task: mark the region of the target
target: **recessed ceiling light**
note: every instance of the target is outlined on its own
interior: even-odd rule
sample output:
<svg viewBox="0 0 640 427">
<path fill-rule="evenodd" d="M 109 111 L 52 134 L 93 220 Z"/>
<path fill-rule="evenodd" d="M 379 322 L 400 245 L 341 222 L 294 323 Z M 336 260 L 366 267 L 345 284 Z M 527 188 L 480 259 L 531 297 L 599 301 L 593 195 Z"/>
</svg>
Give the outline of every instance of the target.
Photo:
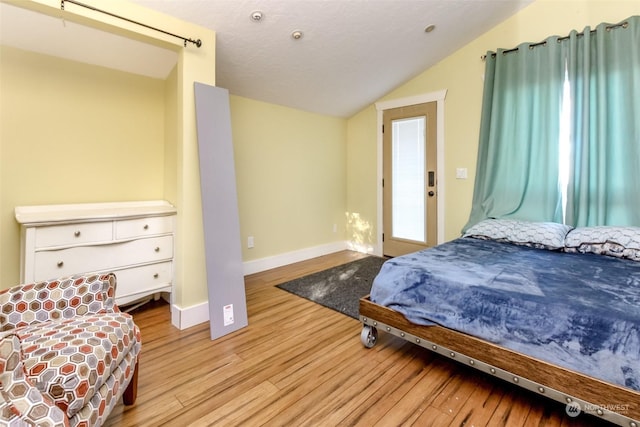
<svg viewBox="0 0 640 427">
<path fill-rule="evenodd" d="M 426 26 L 424 30 L 427 33 L 429 33 L 435 30 L 436 26 L 433 24 Z"/>
<path fill-rule="evenodd" d="M 264 17 L 263 12 L 259 11 L 253 11 L 250 16 L 250 19 L 253 21 L 258 23 L 262 21 L 263 17 Z"/>
<path fill-rule="evenodd" d="M 292 32 L 291 37 L 296 40 L 302 39 L 303 35 L 302 31 L 298 30 L 296 30 Z"/>
</svg>

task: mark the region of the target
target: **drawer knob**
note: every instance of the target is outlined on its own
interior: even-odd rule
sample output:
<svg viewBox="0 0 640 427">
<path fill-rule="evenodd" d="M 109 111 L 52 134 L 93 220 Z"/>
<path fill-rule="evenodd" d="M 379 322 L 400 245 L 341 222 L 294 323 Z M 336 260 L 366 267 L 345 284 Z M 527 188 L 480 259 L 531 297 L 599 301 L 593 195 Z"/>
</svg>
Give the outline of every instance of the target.
<svg viewBox="0 0 640 427">
<path fill-rule="evenodd" d="M 64 261 L 58 261 L 57 263 L 57 267 L 60 268 L 62 268 L 64 265 Z"/>
<path fill-rule="evenodd" d="M 156 247 L 154 250 L 156 251 L 154 252 L 159 252 L 160 251 L 160 247 Z"/>
<path fill-rule="evenodd" d="M 143 227 L 144 230 L 148 230 L 149 229 L 149 225 L 147 224 L 146 223 Z"/>
<path fill-rule="evenodd" d="M 157 279 L 159 276 L 158 272 L 157 274 L 156 272 L 153 276 L 154 279 Z"/>
<path fill-rule="evenodd" d="M 78 237 L 80 237 L 81 233 L 79 230 L 74 232 L 74 236 L 77 238 Z"/>
</svg>

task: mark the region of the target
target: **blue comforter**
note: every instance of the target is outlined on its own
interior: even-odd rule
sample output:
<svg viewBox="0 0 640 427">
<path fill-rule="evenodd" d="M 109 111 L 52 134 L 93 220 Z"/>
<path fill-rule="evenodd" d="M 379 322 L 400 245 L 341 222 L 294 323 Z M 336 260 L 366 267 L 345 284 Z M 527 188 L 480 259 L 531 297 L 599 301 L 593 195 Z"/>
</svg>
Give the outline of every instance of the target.
<svg viewBox="0 0 640 427">
<path fill-rule="evenodd" d="M 640 391 L 640 263 L 600 255 L 563 253 L 474 238 L 461 238 L 432 248 L 388 260 L 372 284 L 371 301 L 402 313 L 412 323 L 423 325 L 436 324 L 475 336 L 513 350 L 616 384 Z"/>
</svg>

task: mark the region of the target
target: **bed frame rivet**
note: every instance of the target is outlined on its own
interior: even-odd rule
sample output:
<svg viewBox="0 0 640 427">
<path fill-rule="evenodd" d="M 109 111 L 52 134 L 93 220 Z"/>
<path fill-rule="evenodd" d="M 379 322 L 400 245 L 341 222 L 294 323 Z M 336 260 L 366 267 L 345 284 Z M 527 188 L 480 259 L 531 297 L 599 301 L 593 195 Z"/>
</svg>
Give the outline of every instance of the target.
<svg viewBox="0 0 640 427">
<path fill-rule="evenodd" d="M 369 320 L 365 317 L 362 318 L 363 322 L 365 322 L 365 323 Z"/>
<path fill-rule="evenodd" d="M 475 363 L 475 361 L 473 360 L 469 360 L 469 364 L 472 365 L 476 364 Z"/>
<path fill-rule="evenodd" d="M 600 416 L 604 415 L 604 413 L 602 409 L 598 408 L 596 411 L 596 413 Z"/>
<path fill-rule="evenodd" d="M 637 423 L 633 421 L 630 422 L 630 427 L 638 427 Z"/>
<path fill-rule="evenodd" d="M 390 332 L 391 330 L 391 328 L 390 327 L 386 327 L 387 332 Z"/>
<path fill-rule="evenodd" d="M 544 393 L 545 391 L 546 390 L 542 387 L 539 387 L 538 390 L 540 393 Z"/>
<path fill-rule="evenodd" d="M 377 326 L 378 324 L 375 320 L 373 323 L 374 326 Z"/>
<path fill-rule="evenodd" d="M 573 398 L 567 397 L 566 398 L 566 402 L 568 403 L 572 403 L 573 400 L 571 399 Z"/>
<path fill-rule="evenodd" d="M 519 382 L 519 378 L 518 377 L 514 377 L 513 380 L 516 384 L 517 383 Z"/>
<path fill-rule="evenodd" d="M 493 374 L 496 374 L 496 369 L 494 368 L 490 368 L 490 372 Z"/>
<path fill-rule="evenodd" d="M 432 345 L 432 348 L 434 351 L 437 350 L 438 347 L 436 345 Z"/>
<path fill-rule="evenodd" d="M 401 332 L 400 335 L 401 337 L 405 337 L 405 333 L 403 332 Z"/>
<path fill-rule="evenodd" d="M 453 358 L 456 356 L 454 352 L 450 352 L 450 356 Z"/>
<path fill-rule="evenodd" d="M 420 343 L 420 339 L 416 339 L 416 343 Z"/>
</svg>

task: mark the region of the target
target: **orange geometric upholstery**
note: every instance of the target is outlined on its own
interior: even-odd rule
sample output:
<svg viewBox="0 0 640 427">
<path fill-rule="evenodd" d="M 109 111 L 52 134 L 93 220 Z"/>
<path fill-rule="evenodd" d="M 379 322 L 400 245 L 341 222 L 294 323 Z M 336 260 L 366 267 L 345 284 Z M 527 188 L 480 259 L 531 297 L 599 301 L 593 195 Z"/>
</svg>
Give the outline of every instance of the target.
<svg viewBox="0 0 640 427">
<path fill-rule="evenodd" d="M 133 378 L 141 345 L 140 332 L 130 315 L 121 312 L 114 302 L 116 278 L 113 274 L 75 277 L 24 285 L 0 291 L 0 330 L 5 331 L 0 337 L 0 422 L 23 422 L 41 425 L 96 426 L 103 423 Z"/>
<path fill-rule="evenodd" d="M 115 298 L 116 277 L 112 274 L 100 276 L 80 276 L 21 285 L 0 291 L 0 331 L 10 330 L 32 324 L 52 320 L 70 319 L 88 314 L 111 311 L 119 311 L 115 304 Z"/>
<path fill-rule="evenodd" d="M 23 425 L 39 425 L 48 426 L 69 425 L 63 411 L 49 401 L 45 395 L 33 391 L 33 384 L 28 378 L 23 367 L 19 336 L 9 333 L 2 336 L 0 344 L 0 422 L 4 425 L 20 425 L 21 420 Z"/>
</svg>

